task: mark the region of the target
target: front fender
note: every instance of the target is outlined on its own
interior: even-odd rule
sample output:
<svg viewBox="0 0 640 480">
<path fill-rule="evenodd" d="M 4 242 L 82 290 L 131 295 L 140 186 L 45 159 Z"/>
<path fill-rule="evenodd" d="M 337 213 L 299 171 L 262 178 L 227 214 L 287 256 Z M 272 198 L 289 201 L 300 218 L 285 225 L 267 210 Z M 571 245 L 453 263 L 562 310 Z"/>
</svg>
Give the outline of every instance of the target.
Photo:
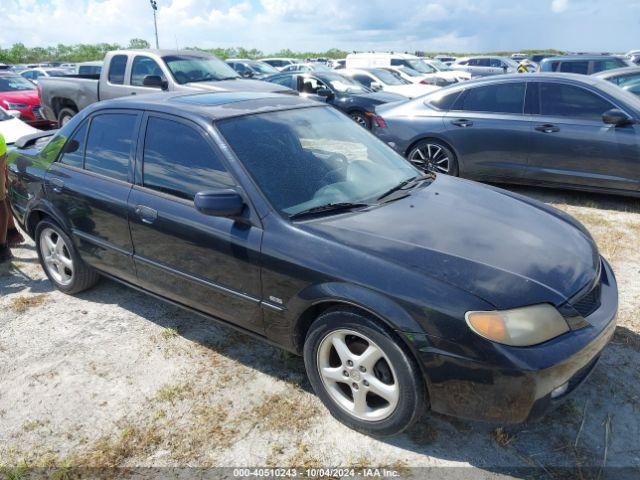
<svg viewBox="0 0 640 480">
<path fill-rule="evenodd" d="M 367 311 L 377 317 L 392 329 L 410 332 L 421 332 L 425 331 L 420 325 L 408 312 L 392 299 L 385 295 L 358 285 L 340 282 L 331 282 L 321 284 L 311 285 L 300 292 L 287 303 L 287 313 L 292 325 L 297 326 L 293 330 L 293 335 L 296 335 L 298 324 L 305 311 L 312 307 L 325 303 L 350 305 Z"/>
</svg>

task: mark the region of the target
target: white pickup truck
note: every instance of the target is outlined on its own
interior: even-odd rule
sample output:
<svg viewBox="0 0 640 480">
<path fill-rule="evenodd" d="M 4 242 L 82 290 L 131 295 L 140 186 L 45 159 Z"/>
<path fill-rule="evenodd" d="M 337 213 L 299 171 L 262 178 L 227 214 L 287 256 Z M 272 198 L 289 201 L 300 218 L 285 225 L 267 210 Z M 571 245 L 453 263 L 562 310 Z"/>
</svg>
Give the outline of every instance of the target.
<svg viewBox="0 0 640 480">
<path fill-rule="evenodd" d="M 60 126 L 64 125 L 71 117 L 90 104 L 100 101 L 124 96 L 151 93 L 162 91 L 252 91 L 296 94 L 295 91 L 277 84 L 257 80 L 243 79 L 228 65 L 216 57 L 205 53 L 182 50 L 148 50 L 126 50 L 109 52 L 105 57 L 103 67 L 99 75 L 78 75 L 43 78 L 38 85 L 43 115 Z"/>
</svg>

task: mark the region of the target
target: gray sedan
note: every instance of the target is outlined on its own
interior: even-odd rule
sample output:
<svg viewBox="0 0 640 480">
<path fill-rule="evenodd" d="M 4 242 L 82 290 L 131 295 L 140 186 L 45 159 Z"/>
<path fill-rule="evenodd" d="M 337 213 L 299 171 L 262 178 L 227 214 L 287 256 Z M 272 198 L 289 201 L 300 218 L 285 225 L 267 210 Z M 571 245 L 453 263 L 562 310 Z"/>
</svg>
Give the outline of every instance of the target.
<svg viewBox="0 0 640 480">
<path fill-rule="evenodd" d="M 640 196 L 640 99 L 606 81 L 584 75 L 557 74 L 508 75 L 467 82 L 405 103 L 377 106 L 372 131 L 381 139 L 421 169 L 489 181 L 532 184 L 617 193 Z"/>
</svg>

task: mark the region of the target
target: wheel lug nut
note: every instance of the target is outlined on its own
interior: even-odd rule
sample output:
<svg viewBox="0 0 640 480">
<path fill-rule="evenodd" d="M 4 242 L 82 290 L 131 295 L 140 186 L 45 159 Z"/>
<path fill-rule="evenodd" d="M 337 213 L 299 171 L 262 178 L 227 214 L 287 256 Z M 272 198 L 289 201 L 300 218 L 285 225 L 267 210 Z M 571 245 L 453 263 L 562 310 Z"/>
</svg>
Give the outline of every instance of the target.
<svg viewBox="0 0 640 480">
<path fill-rule="evenodd" d="M 352 386 L 352 387 L 354 390 L 358 390 L 359 387 L 357 383 L 353 383 Z"/>
<path fill-rule="evenodd" d="M 344 370 L 343 373 L 344 376 L 346 377 L 350 376 L 349 375 L 348 371 Z"/>
<path fill-rule="evenodd" d="M 353 366 L 353 362 L 352 360 L 348 360 L 347 363 L 347 365 L 351 367 Z"/>
<path fill-rule="evenodd" d="M 366 368 L 364 366 L 360 366 L 359 369 L 361 372 L 366 372 Z"/>
<path fill-rule="evenodd" d="M 363 383 L 364 386 L 367 387 L 369 386 L 369 382 L 366 380 L 364 380 Z"/>
</svg>

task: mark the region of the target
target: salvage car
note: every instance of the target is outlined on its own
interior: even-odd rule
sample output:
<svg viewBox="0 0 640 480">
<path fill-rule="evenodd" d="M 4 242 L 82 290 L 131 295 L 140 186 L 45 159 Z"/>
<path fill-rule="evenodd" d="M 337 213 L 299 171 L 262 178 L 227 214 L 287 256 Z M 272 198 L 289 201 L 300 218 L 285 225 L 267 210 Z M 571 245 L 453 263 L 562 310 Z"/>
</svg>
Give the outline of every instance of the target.
<svg viewBox="0 0 640 480">
<path fill-rule="evenodd" d="M 640 99 L 606 81 L 584 75 L 539 73 L 534 75 L 509 75 L 470 81 L 400 105 L 375 107 L 378 117 L 373 117 L 373 132 L 419 168 L 486 181 L 528 184 L 640 196 Z"/>
<path fill-rule="evenodd" d="M 187 50 L 159 50 L 144 49 L 114 51 L 107 53 L 98 79 L 93 75 L 71 75 L 61 78 L 40 78 L 39 88 L 43 115 L 50 121 L 62 126 L 83 108 L 95 102 L 124 96 L 154 93 L 161 91 L 276 91 L 283 93 L 295 93 L 291 90 L 275 87 L 268 83 L 257 80 L 244 79 L 225 63 L 213 55 Z"/>
<path fill-rule="evenodd" d="M 365 86 L 373 91 L 383 91 L 398 94 L 408 98 L 412 98 L 419 97 L 440 89 L 441 88 L 432 85 L 428 85 L 412 83 L 389 71 L 382 68 L 371 68 L 351 69 L 347 68 L 338 70 L 341 75 L 349 77 Z"/>
<path fill-rule="evenodd" d="M 19 223 L 34 240 L 41 264 L 54 287 L 68 294 L 80 293 L 104 275 L 304 356 L 305 367 L 314 390 L 334 416 L 354 429 L 380 436 L 399 433 L 414 423 L 425 409 L 456 416 L 504 422 L 519 422 L 536 417 L 563 400 L 590 374 L 615 328 L 617 289 L 613 272 L 582 225 L 559 210 L 515 193 L 444 175 L 425 175 L 343 114 L 324 104 L 289 95 L 232 92 L 158 95 L 102 102 L 80 112 L 39 150 L 24 140 L 9 159 L 10 200 Z"/>
<path fill-rule="evenodd" d="M 0 107 L 0 133 L 4 138 L 7 145 L 13 145 L 15 141 L 24 136 L 40 132 L 19 119 L 20 115 L 20 112 L 16 110 L 10 110 L 8 111 Z"/>
<path fill-rule="evenodd" d="M 366 87 L 359 82 L 341 74 L 331 70 L 327 72 L 321 71 L 306 74 L 294 73 L 283 73 L 265 78 L 264 80 L 297 90 L 302 96 L 327 103 L 342 111 L 363 127 L 369 129 L 371 128 L 371 118 L 376 106 L 384 103 L 408 100 L 405 96 L 394 93 L 376 92 Z"/>
</svg>

